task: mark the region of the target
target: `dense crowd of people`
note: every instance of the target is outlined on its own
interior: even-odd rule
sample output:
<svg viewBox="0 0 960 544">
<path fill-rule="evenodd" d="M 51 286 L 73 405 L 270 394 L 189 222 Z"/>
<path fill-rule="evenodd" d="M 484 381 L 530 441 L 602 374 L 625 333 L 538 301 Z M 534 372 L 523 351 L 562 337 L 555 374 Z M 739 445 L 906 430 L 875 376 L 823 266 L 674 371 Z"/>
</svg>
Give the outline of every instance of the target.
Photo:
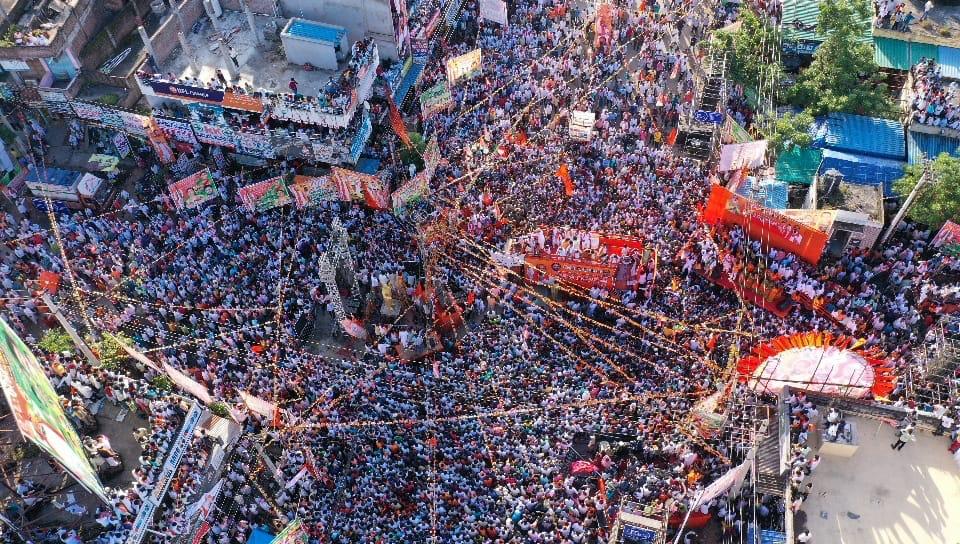
<svg viewBox="0 0 960 544">
<path fill-rule="evenodd" d="M 3 317 L 35 346 L 46 314 L 34 281 L 42 270 L 62 275 L 61 308 L 72 320 L 118 336 L 150 361 L 98 369 L 59 353 L 46 353 L 50 376 L 105 479 L 118 462 L 134 475 L 131 489 L 111 490 L 114 503 L 96 512 L 98 544 L 124 542 L 190 407 L 187 399 L 160 386 L 172 367 L 218 402 L 242 431 L 223 465 L 220 490 L 204 541 L 213 544 L 245 543 L 256 526 L 275 532 L 299 518 L 313 544 L 357 542 L 478 542 L 592 543 L 605 541 L 622 500 L 638 503 L 650 515 L 682 520 L 697 493 L 744 458 L 747 448 L 736 429 L 752 423 L 741 402 L 755 395 L 743 384 L 731 387 L 727 425 L 704 434 L 689 422 L 705 398 L 726 386 L 721 373 L 746 321 L 761 339 L 810 329 L 853 333 L 889 352 L 889 364 L 905 369 L 916 363 L 910 350 L 958 292 L 936 276 L 959 266 L 955 259 L 924 254 L 929 233 L 909 224 L 883 252 L 852 251 L 818 268 L 747 238 L 739 228 L 707 227 L 697 219 L 716 173 L 667 146 L 671 131 L 690 109 L 702 52 L 690 44 L 737 16 L 718 1 L 687 11 L 685 2 L 665 2 L 659 13 L 644 2 L 618 6 L 608 29 L 596 29 L 592 12 L 554 0 L 513 1 L 507 27 L 479 20 L 472 1 L 424 74 L 422 89 L 442 79 L 444 60 L 482 47 L 483 73 L 451 85 L 454 107 L 423 120 L 423 133 L 440 143 L 441 156 L 422 215 L 376 211 L 348 201 L 250 212 L 238 199 L 238 189 L 252 181 L 296 173 L 286 161 L 258 170 L 213 167 L 219 197 L 193 210 L 179 210 L 163 191 L 122 192 L 114 212 L 63 216 L 52 230 L 30 220 L 25 207 L 2 218 L 7 248 L 0 274 L 6 294 Z M 490 254 L 534 248 L 585 260 L 611 261 L 592 232 L 627 236 L 645 247 L 632 256 L 646 260 L 640 289 L 583 289 L 554 280 L 550 296 L 505 268 L 491 267 Z M 216 483 L 207 477 L 216 444 L 198 430 L 153 526 L 162 542 L 197 527 L 185 509 Z M 693 506 L 699 515 L 715 517 L 726 536 L 739 540 L 749 527 L 776 528 L 787 506 L 748 487 Z M 139 459 L 122 459 L 96 429 L 90 409 L 100 401 L 128 406 L 147 420 L 137 435 L 143 452 Z M 751 282 L 778 303 L 798 305 L 783 321 L 705 280 L 722 276 Z M 800 440 L 814 408 L 799 397 L 791 401 L 796 426 L 795 497 L 810 492 L 803 482 L 819 461 Z M 337 252 L 335 220 L 347 231 L 354 270 L 338 270 L 338 292 L 330 292 L 319 259 Z M 571 141 L 566 125 L 573 111 L 597 112 L 589 141 Z M 956 398 L 937 407 L 944 432 L 956 440 Z M 337 301 L 354 307 L 360 330 L 338 322 Z M 429 350 L 426 345 L 441 314 L 451 325 Z M 729 112 L 748 125 L 752 113 L 735 97 Z M 279 409 L 271 415 L 252 408 L 248 395 Z M 776 18 L 780 2 L 757 2 L 759 10 Z M 386 136 L 373 146 L 385 160 L 393 154 Z M 601 31 L 615 37 L 609 45 L 592 39 Z M 892 397 L 904 401 L 907 383 L 902 381 Z"/>
<path fill-rule="evenodd" d="M 939 65 L 932 59 L 920 59 L 922 60 L 911 68 L 912 82 L 912 101 L 910 107 L 910 117 L 913 122 L 934 127 L 960 130 L 960 106 L 957 102 L 957 82 L 946 83 L 942 77 Z"/>
</svg>

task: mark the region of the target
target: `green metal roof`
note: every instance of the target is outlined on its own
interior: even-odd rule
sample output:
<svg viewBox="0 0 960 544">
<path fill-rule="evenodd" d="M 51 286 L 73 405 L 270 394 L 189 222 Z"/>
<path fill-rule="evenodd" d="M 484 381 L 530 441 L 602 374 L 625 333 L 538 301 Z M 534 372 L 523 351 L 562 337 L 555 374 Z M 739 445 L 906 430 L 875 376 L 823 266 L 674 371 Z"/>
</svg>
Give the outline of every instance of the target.
<svg viewBox="0 0 960 544">
<path fill-rule="evenodd" d="M 810 185 L 821 163 L 822 157 L 822 149 L 802 149 L 796 148 L 792 151 L 780 153 L 775 165 L 775 176 L 777 180 L 793 184 Z"/>
<path fill-rule="evenodd" d="M 875 60 L 880 67 L 907 71 L 922 58 L 932 59 L 939 62 L 939 47 L 932 44 L 906 41 L 883 37 L 874 37 L 875 55 Z"/>
<path fill-rule="evenodd" d="M 819 35 L 816 30 L 819 14 L 819 0 L 782 0 L 782 30 L 784 39 L 791 40 L 807 40 L 819 42 L 824 41 L 824 36 Z M 871 42 L 873 35 L 873 20 L 871 15 L 863 20 L 864 33 L 859 40 L 867 43 Z"/>
</svg>

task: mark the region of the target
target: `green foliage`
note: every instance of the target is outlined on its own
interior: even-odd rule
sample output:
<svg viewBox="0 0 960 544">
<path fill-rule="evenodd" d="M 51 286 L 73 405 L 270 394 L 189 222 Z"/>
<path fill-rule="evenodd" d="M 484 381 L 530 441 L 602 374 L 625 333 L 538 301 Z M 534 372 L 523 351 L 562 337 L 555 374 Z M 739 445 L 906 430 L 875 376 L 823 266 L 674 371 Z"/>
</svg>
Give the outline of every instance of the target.
<svg viewBox="0 0 960 544">
<path fill-rule="evenodd" d="M 907 214 L 912 219 L 935 229 L 940 227 L 946 220 L 960 216 L 960 159 L 942 152 L 931 164 L 932 181 L 925 184 Z M 908 165 L 904 177 L 893 184 L 896 192 L 904 196 L 908 195 L 918 183 L 923 171 L 922 164 Z"/>
<path fill-rule="evenodd" d="M 120 341 L 127 345 L 132 345 L 132 340 L 122 333 L 112 334 L 106 333 L 101 341 L 92 344 L 91 348 L 98 356 L 102 365 L 111 368 L 115 367 L 121 362 L 125 360 L 129 357 L 126 352 L 121 346 Z"/>
<path fill-rule="evenodd" d="M 801 72 L 796 85 L 791 91 L 791 102 L 805 108 L 815 116 L 836 112 L 843 112 L 875 116 L 896 117 L 897 111 L 875 61 L 873 46 L 860 40 L 867 27 L 872 8 L 868 0 L 825 0 L 820 3 L 818 33 L 827 37 L 814 55 L 814 59 L 810 66 Z"/>
<path fill-rule="evenodd" d="M 780 43 L 780 32 L 766 23 L 748 9 L 741 10 L 740 28 L 735 32 L 717 32 L 715 37 L 723 47 L 732 52 L 729 75 L 733 80 L 751 89 L 771 89 L 773 85 L 778 85 L 783 77 L 783 66 L 772 57 Z"/>
<path fill-rule="evenodd" d="M 412 163 L 417 166 L 418 171 L 424 167 L 422 156 L 423 151 L 425 150 L 426 142 L 421 134 L 414 132 L 409 132 L 410 139 L 413 144 L 413 149 L 404 146 L 398 151 L 399 157 L 403 164 L 408 164 Z"/>
<path fill-rule="evenodd" d="M 120 97 L 118 95 L 110 93 L 112 94 L 105 94 L 95 101 L 108 106 L 113 106 L 117 105 L 120 101 Z"/>
<path fill-rule="evenodd" d="M 208 409 L 215 415 L 222 418 L 229 418 L 230 414 L 229 410 L 226 404 L 222 402 L 214 402 L 209 405 Z"/>
<path fill-rule="evenodd" d="M 769 141 L 769 149 L 774 152 L 791 151 L 796 148 L 808 148 L 812 143 L 813 139 L 810 133 L 810 128 L 814 120 L 813 116 L 809 112 L 803 111 L 797 114 L 788 112 L 774 119 L 770 119 L 757 125 L 765 128 L 763 136 Z"/>
<path fill-rule="evenodd" d="M 161 391 L 173 391 L 173 384 L 169 377 L 163 374 L 158 374 L 151 379 L 151 383 L 153 387 Z"/>
<path fill-rule="evenodd" d="M 48 329 L 41 338 L 38 344 L 40 348 L 49 353 L 60 353 L 66 351 L 73 351 L 74 345 L 72 340 L 68 334 L 60 327 L 52 329 Z"/>
</svg>

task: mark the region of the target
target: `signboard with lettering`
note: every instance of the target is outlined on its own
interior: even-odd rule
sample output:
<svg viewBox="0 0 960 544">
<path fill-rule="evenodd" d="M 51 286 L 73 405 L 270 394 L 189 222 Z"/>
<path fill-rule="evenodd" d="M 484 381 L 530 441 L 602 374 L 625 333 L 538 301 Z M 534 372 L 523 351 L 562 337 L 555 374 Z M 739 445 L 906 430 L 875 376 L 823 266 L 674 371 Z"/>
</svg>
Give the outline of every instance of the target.
<svg viewBox="0 0 960 544">
<path fill-rule="evenodd" d="M 99 105 L 75 100 L 71 102 L 71 107 L 79 118 L 94 121 L 99 121 L 103 114 L 103 110 Z"/>
<path fill-rule="evenodd" d="M 288 204 L 292 201 L 280 176 L 269 179 L 240 188 L 238 194 L 240 199 L 251 212 L 263 212 L 281 206 Z"/>
<path fill-rule="evenodd" d="M 216 103 L 222 103 L 224 99 L 224 92 L 219 90 L 191 86 L 161 81 L 151 80 L 146 82 L 154 92 L 159 95 L 169 96 L 185 100 L 189 100 Z"/>
<path fill-rule="evenodd" d="M 234 131 L 226 127 L 195 121 L 190 124 L 198 141 L 203 143 L 232 148 L 236 147 L 236 137 Z"/>
<path fill-rule="evenodd" d="M 154 120 L 157 126 L 167 137 L 175 140 L 193 145 L 198 143 L 191 125 L 189 122 L 158 116 L 154 116 Z"/>
</svg>

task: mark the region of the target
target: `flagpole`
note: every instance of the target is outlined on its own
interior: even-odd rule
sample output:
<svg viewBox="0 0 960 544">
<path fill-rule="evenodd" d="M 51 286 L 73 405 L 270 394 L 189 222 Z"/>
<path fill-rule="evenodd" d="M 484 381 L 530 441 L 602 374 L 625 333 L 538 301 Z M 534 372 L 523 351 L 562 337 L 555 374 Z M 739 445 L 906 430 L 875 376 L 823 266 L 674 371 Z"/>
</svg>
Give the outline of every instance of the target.
<svg viewBox="0 0 960 544">
<path fill-rule="evenodd" d="M 690 507 L 687 512 L 681 525 L 679 526 L 677 534 L 673 544 L 679 544 L 681 538 L 683 533 L 683 530 L 688 522 L 694 508 L 698 505 L 700 497 L 702 497 L 704 491 L 702 491 L 697 494 L 692 502 Z"/>
</svg>

